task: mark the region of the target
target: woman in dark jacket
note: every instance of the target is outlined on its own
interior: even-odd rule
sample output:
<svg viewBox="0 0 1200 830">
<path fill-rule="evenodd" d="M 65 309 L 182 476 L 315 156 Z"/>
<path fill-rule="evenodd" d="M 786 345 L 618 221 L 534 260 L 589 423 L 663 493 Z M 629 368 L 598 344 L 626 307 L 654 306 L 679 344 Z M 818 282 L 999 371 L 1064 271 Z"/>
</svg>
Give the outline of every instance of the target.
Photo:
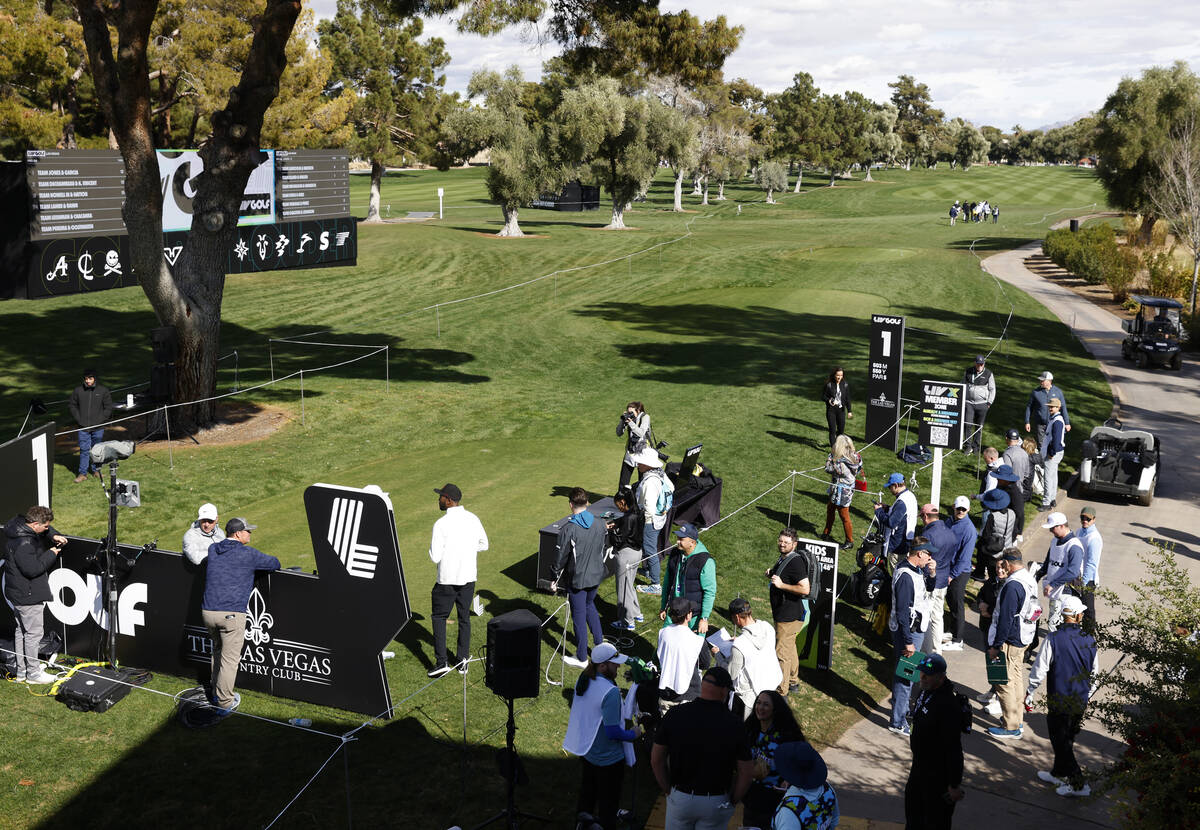
<svg viewBox="0 0 1200 830">
<path fill-rule="evenodd" d="M 832 371 L 823 389 L 823 397 L 826 407 L 826 414 L 829 431 L 829 443 L 832 449 L 836 436 L 845 432 L 845 421 L 847 416 L 852 417 L 849 389 L 843 368 L 839 366 Z"/>
</svg>

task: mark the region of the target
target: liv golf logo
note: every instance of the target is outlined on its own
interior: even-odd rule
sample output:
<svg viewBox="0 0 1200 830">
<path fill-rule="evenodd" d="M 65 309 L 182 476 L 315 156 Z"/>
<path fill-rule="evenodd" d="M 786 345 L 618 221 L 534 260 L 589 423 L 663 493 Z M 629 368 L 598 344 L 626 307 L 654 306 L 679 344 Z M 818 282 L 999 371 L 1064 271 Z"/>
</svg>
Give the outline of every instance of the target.
<svg viewBox="0 0 1200 830">
<path fill-rule="evenodd" d="M 356 577 L 370 579 L 374 576 L 379 547 L 359 542 L 360 527 L 365 503 L 356 499 L 337 497 L 333 501 L 326 539 L 332 547 L 349 574 Z"/>
</svg>

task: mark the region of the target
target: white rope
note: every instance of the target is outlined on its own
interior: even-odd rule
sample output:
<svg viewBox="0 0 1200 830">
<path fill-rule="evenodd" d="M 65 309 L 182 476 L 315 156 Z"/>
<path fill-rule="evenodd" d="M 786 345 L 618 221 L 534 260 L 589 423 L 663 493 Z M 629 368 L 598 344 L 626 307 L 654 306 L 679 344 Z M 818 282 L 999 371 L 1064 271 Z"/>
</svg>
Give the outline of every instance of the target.
<svg viewBox="0 0 1200 830">
<path fill-rule="evenodd" d="M 1064 208 L 1050 213 L 1044 214 L 1042 218 L 1033 222 L 1025 223 L 1025 226 L 1035 225 L 1043 223 L 1049 217 L 1068 211 L 1076 211 L 1088 209 L 1093 209 L 1097 207 L 1097 203 L 1093 203 L 1082 207 Z"/>
</svg>

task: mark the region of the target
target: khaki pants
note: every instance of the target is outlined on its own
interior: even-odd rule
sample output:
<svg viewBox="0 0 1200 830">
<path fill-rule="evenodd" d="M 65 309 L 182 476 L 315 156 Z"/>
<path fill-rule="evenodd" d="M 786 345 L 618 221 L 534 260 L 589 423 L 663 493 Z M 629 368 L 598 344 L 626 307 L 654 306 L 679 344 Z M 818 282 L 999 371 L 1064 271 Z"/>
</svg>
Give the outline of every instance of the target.
<svg viewBox="0 0 1200 830">
<path fill-rule="evenodd" d="M 1004 644 L 1001 647 L 1007 666 L 1008 680 L 1006 684 L 993 686 L 998 696 L 1002 711 L 1002 724 L 1004 729 L 1011 730 L 1021 729 L 1023 725 L 1024 703 L 1026 681 L 1023 662 L 1025 647 L 1016 645 Z"/>
<path fill-rule="evenodd" d="M 776 642 L 776 654 L 782 673 L 781 685 L 778 690 L 781 695 L 787 695 L 792 684 L 799 684 L 799 661 L 796 645 L 796 638 L 806 625 L 806 621 L 775 622 Z"/>
<path fill-rule="evenodd" d="M 235 702 L 234 689 L 239 667 L 240 656 L 245 639 L 246 625 L 246 613 L 202 610 L 202 617 L 213 641 L 212 662 L 212 682 L 213 695 L 219 707 L 228 709 L 233 708 Z"/>
</svg>

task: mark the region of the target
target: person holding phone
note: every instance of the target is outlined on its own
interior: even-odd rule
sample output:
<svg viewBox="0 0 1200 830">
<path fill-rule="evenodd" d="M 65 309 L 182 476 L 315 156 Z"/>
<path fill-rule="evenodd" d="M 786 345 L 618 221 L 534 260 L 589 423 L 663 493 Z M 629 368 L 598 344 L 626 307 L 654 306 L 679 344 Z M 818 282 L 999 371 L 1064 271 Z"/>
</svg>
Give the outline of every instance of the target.
<svg viewBox="0 0 1200 830">
<path fill-rule="evenodd" d="M 38 648 L 43 637 L 45 605 L 52 599 L 48 574 L 68 540 L 52 527 L 53 513 L 49 507 L 32 506 L 24 514 L 13 517 L 5 525 L 5 597 L 11 603 L 15 622 L 14 645 L 17 669 L 15 681 L 42 685 L 52 683 L 59 678 L 44 670 L 38 658 Z"/>
</svg>

